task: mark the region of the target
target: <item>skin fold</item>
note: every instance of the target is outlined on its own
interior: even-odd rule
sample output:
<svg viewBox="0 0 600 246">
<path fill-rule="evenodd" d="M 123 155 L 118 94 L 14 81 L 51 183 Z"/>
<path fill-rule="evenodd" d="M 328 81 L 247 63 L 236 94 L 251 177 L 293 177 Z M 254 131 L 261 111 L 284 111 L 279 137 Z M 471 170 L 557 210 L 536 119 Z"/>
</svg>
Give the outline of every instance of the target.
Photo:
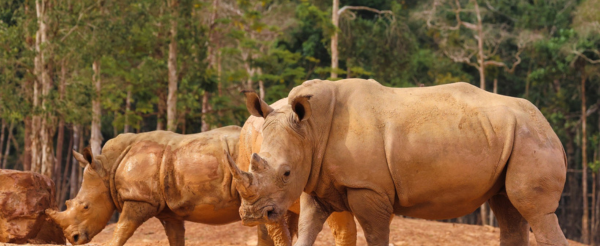
<svg viewBox="0 0 600 246">
<path fill-rule="evenodd" d="M 223 152 L 223 148 L 231 149 L 233 157 L 237 157 L 237 146 L 241 128 L 237 126 L 229 126 L 202 133 L 185 135 L 164 131 L 158 131 L 136 134 L 122 134 L 104 144 L 101 156 L 93 156 L 88 148 L 81 154 L 74 151 L 74 156 L 84 168 L 84 176 L 81 189 L 75 198 L 66 202 L 67 209 L 61 213 L 51 209 L 45 212 L 62 228 L 65 237 L 73 244 L 84 244 L 88 242 L 104 228 L 114 211 L 118 210 L 121 214 L 111 240 L 106 245 L 123 245 L 140 225 L 150 218 L 156 217 L 162 222 L 170 244 L 174 246 L 184 245 L 184 220 L 214 225 L 226 224 L 240 220 L 238 209 L 241 202 Z M 266 238 L 258 245 L 275 245 L 265 232 L 258 238 Z M 278 245 L 288 245 L 292 243 L 276 238 Z"/>
<path fill-rule="evenodd" d="M 241 216 L 245 224 L 260 223 L 275 224 L 284 216 L 284 212 L 300 198 L 299 238 L 296 245 L 312 245 L 326 220 L 332 212 L 348 211 L 353 213 L 364 230 L 368 245 L 389 245 L 389 219 L 393 214 L 437 220 L 459 217 L 472 212 L 488 200 L 501 228 L 501 245 L 528 245 L 528 231 L 530 226 L 539 245 L 568 245 L 555 214 L 566 177 L 566 159 L 561 142 L 539 110 L 526 100 L 489 93 L 466 83 L 460 83 L 418 88 L 391 88 L 383 86 L 373 80 L 347 79 L 333 82 L 317 80 L 308 81 L 290 91 L 287 104 L 275 110 L 265 103 L 254 93 L 246 93 L 246 105 L 251 114 L 265 119 L 262 129 L 262 143 L 259 150 L 252 153 L 249 172 L 241 171 L 232 159 L 228 158 L 230 170 L 242 195 Z"/>
</svg>

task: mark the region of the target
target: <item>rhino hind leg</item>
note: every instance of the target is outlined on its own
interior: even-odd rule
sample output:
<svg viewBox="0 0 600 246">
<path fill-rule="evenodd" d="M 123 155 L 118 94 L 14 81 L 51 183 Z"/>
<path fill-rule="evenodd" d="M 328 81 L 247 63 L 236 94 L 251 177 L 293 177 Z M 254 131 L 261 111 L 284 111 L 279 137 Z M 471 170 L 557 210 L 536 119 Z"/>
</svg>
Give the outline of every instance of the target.
<svg viewBox="0 0 600 246">
<path fill-rule="evenodd" d="M 182 220 L 169 219 L 167 220 L 161 220 L 161 222 L 165 230 L 169 243 L 170 246 L 184 246 L 185 244 L 185 234 L 184 221 Z"/>
<path fill-rule="evenodd" d="M 334 237 L 336 246 L 356 246 L 357 235 L 356 222 L 355 224 L 354 216 L 351 212 L 345 211 L 343 212 L 333 212 L 327 220 L 327 222 L 331 229 Z"/>
<path fill-rule="evenodd" d="M 148 203 L 142 202 L 134 202 L 126 201 L 123 206 L 123 209 L 118 222 L 117 223 L 112 239 L 105 246 L 120 246 L 124 245 L 126 241 L 130 238 L 138 227 L 146 221 L 156 215 L 157 208 Z"/>
<path fill-rule="evenodd" d="M 490 206 L 494 213 L 497 219 L 500 230 L 500 246 L 524 246 L 529 245 L 529 224 L 512 204 L 509 200 L 506 194 L 497 194 L 490 199 L 489 202 Z"/>
<path fill-rule="evenodd" d="M 556 147 L 549 145 L 542 145 L 531 137 L 525 134 L 521 134 L 515 141 L 512 153 L 506 169 L 505 187 L 508 198 L 512 204 L 527 221 L 531 227 L 538 245 L 569 245 L 559 225 L 555 210 L 557 209 L 564 185 L 566 177 L 566 162 L 562 148 Z"/>
</svg>

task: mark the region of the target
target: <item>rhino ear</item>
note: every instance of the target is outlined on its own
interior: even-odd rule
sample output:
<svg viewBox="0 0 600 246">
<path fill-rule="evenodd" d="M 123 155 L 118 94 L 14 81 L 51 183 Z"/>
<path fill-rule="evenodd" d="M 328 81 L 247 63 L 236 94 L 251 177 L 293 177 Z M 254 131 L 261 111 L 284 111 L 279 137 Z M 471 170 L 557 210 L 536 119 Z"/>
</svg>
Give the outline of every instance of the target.
<svg viewBox="0 0 600 246">
<path fill-rule="evenodd" d="M 292 109 L 296 114 L 298 117 L 298 121 L 304 121 L 310 118 L 312 114 L 312 111 L 311 106 L 309 101 L 312 96 L 313 95 L 305 95 L 301 96 L 298 96 L 293 99 L 291 105 Z"/>
<path fill-rule="evenodd" d="M 73 156 L 78 162 L 81 167 L 84 168 L 89 164 L 89 161 L 80 153 L 74 150 L 72 150 Z"/>
<path fill-rule="evenodd" d="M 274 111 L 268 104 L 261 99 L 259 97 L 254 91 L 243 91 L 246 97 L 246 105 L 248 110 L 253 116 L 266 118 L 270 113 Z"/>
<path fill-rule="evenodd" d="M 78 155 L 82 156 L 81 160 L 75 155 L 76 151 L 75 153 L 74 151 L 74 155 L 84 169 L 86 165 L 88 165 L 98 174 L 103 177 L 106 175 L 106 172 L 99 160 L 93 154 L 91 150 L 91 147 L 87 146 L 89 147 L 84 148 L 83 153 Z M 85 162 L 85 165 L 81 164 Z"/>
</svg>

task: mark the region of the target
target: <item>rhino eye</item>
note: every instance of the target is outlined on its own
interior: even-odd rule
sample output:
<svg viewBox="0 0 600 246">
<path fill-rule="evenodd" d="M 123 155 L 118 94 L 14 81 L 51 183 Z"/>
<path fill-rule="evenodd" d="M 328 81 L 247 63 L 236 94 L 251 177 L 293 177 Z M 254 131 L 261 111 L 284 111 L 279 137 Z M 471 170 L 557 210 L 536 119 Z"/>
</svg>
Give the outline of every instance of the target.
<svg viewBox="0 0 600 246">
<path fill-rule="evenodd" d="M 87 210 L 89 207 L 89 205 L 85 205 L 84 208 L 85 209 Z"/>
<path fill-rule="evenodd" d="M 288 177 L 290 175 L 290 171 L 289 170 L 284 172 L 284 176 Z"/>
</svg>

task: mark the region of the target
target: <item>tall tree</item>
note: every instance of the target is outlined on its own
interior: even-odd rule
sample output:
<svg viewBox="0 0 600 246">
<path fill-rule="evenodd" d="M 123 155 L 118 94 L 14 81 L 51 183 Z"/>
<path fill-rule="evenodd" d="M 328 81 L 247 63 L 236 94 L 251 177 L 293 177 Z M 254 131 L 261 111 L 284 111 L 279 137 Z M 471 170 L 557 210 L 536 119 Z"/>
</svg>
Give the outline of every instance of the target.
<svg viewBox="0 0 600 246">
<path fill-rule="evenodd" d="M 501 24 L 490 24 L 483 23 L 483 16 L 484 14 L 476 0 L 469 0 L 473 5 L 473 9 L 463 9 L 459 0 L 434 0 L 431 9 L 421 12 L 422 16 L 426 21 L 427 27 L 431 29 L 437 30 L 441 33 L 441 37 L 438 41 L 443 53 L 456 62 L 464 63 L 476 68 L 478 70 L 480 82 L 480 88 L 485 89 L 485 79 L 486 67 L 490 66 L 505 67 L 508 72 L 512 73 L 521 62 L 520 55 L 526 47 L 534 41 L 538 40 L 541 36 L 525 32 L 520 33 L 517 43 L 518 49 L 514 54 L 515 62 L 509 67 L 506 63 L 502 62 L 500 57 L 498 56 L 501 45 L 507 40 L 514 36 L 508 30 L 508 26 Z M 462 14 L 474 13 L 476 19 L 472 22 L 468 22 L 463 19 Z M 470 31 L 470 35 L 466 36 L 460 32 L 461 26 Z M 447 19 L 447 13 L 451 13 L 455 19 Z M 471 37 L 476 43 L 470 41 Z"/>
<path fill-rule="evenodd" d="M 101 129 L 101 117 L 102 113 L 101 104 L 101 88 L 102 84 L 101 77 L 101 66 L 99 60 L 94 60 L 92 64 L 93 74 L 92 80 L 94 89 L 94 97 L 92 103 L 92 116 L 91 131 L 90 144 L 92 151 L 93 155 L 100 155 L 101 153 L 102 136 Z"/>
<path fill-rule="evenodd" d="M 333 0 L 332 13 L 332 22 L 336 29 L 334 33 L 331 38 L 331 70 L 330 77 L 334 79 L 338 77 L 339 61 L 339 54 L 338 50 L 339 34 L 338 35 L 340 17 L 344 15 L 344 13 L 348 13 L 352 16 L 356 16 L 350 11 L 355 10 L 369 11 L 381 15 L 386 15 L 392 18 L 391 22 L 393 23 L 394 12 L 387 10 L 379 10 L 365 6 L 345 6 L 339 9 L 339 0 Z"/>
<path fill-rule="evenodd" d="M 49 20 L 47 12 L 51 10 L 50 1 L 44 0 L 36 0 L 36 13 L 38 28 L 36 35 L 35 49 L 37 53 L 34 60 L 34 69 L 36 76 L 33 89 L 34 91 L 33 95 L 34 109 L 38 113 L 34 114 L 32 125 L 32 171 L 40 173 L 48 177 L 53 178 L 54 165 L 53 142 L 54 127 L 52 125 L 52 115 L 47 107 L 49 103 L 49 95 L 52 88 L 52 82 L 49 74 L 47 62 L 51 56 L 48 51 L 49 42 L 47 37 Z"/>
<path fill-rule="evenodd" d="M 178 0 L 170 0 L 169 6 L 171 11 L 170 32 L 169 57 L 168 58 L 168 87 L 167 110 L 167 130 L 172 131 L 176 131 L 177 125 L 177 83 L 178 85 L 177 78 L 177 27 L 178 19 L 177 21 L 178 13 Z"/>
</svg>

